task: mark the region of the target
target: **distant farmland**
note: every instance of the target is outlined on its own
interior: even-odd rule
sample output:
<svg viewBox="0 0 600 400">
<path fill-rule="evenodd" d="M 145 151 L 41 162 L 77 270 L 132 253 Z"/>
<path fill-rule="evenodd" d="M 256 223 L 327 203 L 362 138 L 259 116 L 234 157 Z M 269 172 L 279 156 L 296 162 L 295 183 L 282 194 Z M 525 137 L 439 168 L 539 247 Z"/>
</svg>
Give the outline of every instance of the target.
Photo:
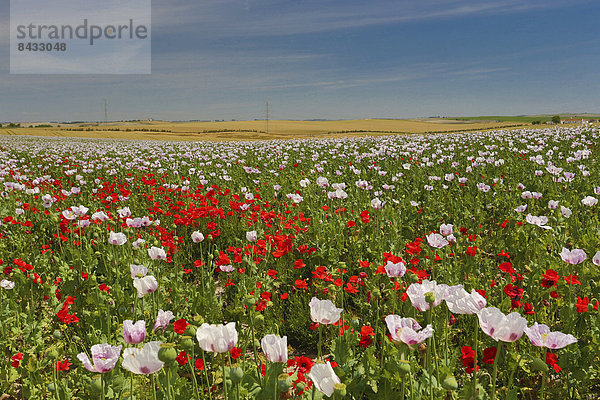
<svg viewBox="0 0 600 400">
<path fill-rule="evenodd" d="M 450 119 L 374 119 L 323 121 L 300 121 L 278 120 L 269 121 L 268 126 L 265 120 L 243 121 L 197 122 L 144 121 L 97 123 L 65 124 L 45 124 L 41 127 L 0 128 L 0 134 L 9 135 L 21 135 L 131 139 L 176 140 L 190 141 L 203 140 L 257 140 L 336 137 L 401 134 L 435 133 L 469 131 L 515 127 L 529 125 L 524 121 L 461 121 Z"/>
</svg>

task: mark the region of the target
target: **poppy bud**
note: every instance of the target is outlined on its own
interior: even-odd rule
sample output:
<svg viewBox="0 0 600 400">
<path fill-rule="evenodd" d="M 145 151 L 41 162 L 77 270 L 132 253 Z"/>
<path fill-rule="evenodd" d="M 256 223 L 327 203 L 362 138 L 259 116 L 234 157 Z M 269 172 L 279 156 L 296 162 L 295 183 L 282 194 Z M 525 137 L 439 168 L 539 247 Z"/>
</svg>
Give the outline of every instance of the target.
<svg viewBox="0 0 600 400">
<path fill-rule="evenodd" d="M 59 330 L 54 330 L 53 335 L 54 338 L 56 339 L 60 339 L 62 336 L 62 332 Z"/>
<path fill-rule="evenodd" d="M 258 314 L 255 318 L 255 323 L 259 326 L 263 325 L 265 318 L 264 320 L 264 315 L 260 314 Z"/>
<path fill-rule="evenodd" d="M 454 376 L 450 375 L 444 379 L 442 383 L 442 387 L 447 390 L 452 391 L 458 389 L 458 384 Z"/>
<path fill-rule="evenodd" d="M 346 385 L 342 383 L 336 383 L 334 386 L 334 393 L 336 396 L 337 397 L 342 397 L 346 396 Z"/>
<path fill-rule="evenodd" d="M 410 362 L 406 360 L 399 360 L 398 367 L 398 371 L 403 375 L 411 372 L 411 369 Z"/>
<path fill-rule="evenodd" d="M 93 393 L 101 393 L 102 391 L 102 381 L 100 376 L 98 376 L 91 380 L 90 385 L 90 391 Z"/>
<path fill-rule="evenodd" d="M 304 391 L 305 387 L 305 384 L 303 382 L 300 382 L 296 383 L 296 390 L 299 391 Z"/>
<path fill-rule="evenodd" d="M 549 368 L 547 364 L 539 358 L 537 357 L 535 357 L 532 361 L 532 366 L 535 370 L 543 372 L 548 372 Z"/>
<path fill-rule="evenodd" d="M 278 392 L 280 392 L 284 393 L 288 391 L 291 385 L 289 379 L 289 375 L 285 373 L 283 373 L 278 376 L 277 384 L 277 388 Z"/>
<path fill-rule="evenodd" d="M 358 329 L 360 327 L 360 323 L 359 319 L 355 318 L 353 318 L 350 323 L 350 326 L 354 329 Z"/>
<path fill-rule="evenodd" d="M 55 392 L 56 388 L 54 383 L 52 382 L 47 385 L 47 390 L 50 392 Z"/>
<path fill-rule="evenodd" d="M 158 359 L 163 362 L 167 364 L 171 364 L 172 363 L 176 360 L 177 356 L 177 352 L 173 346 L 172 344 L 161 344 L 161 348 L 158 352 Z"/>
<path fill-rule="evenodd" d="M 448 325 L 451 326 L 455 324 L 455 319 L 454 315 L 451 314 L 449 320 Z"/>
<path fill-rule="evenodd" d="M 56 349 L 52 349 L 46 353 L 46 355 L 49 359 L 54 360 L 58 358 L 58 353 Z"/>
<path fill-rule="evenodd" d="M 545 299 L 543 299 L 542 302 L 545 307 L 549 307 L 550 305 L 550 303 Z"/>
<path fill-rule="evenodd" d="M 433 292 L 429 292 L 425 293 L 425 299 L 427 303 L 431 304 L 435 302 L 435 296 Z"/>
<path fill-rule="evenodd" d="M 191 337 L 185 336 L 183 337 L 182 338 L 181 345 L 185 350 L 189 351 L 194 348 L 194 342 Z"/>
<path fill-rule="evenodd" d="M 196 326 L 192 325 L 188 325 L 185 330 L 184 333 L 185 336 L 195 337 L 197 329 Z"/>
<path fill-rule="evenodd" d="M 409 276 L 411 283 L 415 283 L 418 282 L 419 278 L 416 273 L 411 273 Z"/>
<path fill-rule="evenodd" d="M 233 384 L 237 384 L 241 382 L 244 376 L 244 372 L 243 371 L 240 367 L 230 368 L 230 378 Z"/>
</svg>

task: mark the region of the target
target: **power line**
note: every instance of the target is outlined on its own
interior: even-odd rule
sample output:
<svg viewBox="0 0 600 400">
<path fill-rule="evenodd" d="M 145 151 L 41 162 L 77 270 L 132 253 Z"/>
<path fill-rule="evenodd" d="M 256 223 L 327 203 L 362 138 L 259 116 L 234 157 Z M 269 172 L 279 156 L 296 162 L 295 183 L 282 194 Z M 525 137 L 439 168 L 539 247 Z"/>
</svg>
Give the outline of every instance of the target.
<svg viewBox="0 0 600 400">
<path fill-rule="evenodd" d="M 104 99 L 104 114 L 105 124 L 109 123 L 108 122 L 108 103 L 107 99 Z"/>
<path fill-rule="evenodd" d="M 266 105 L 266 130 L 267 136 L 269 133 L 269 103 L 267 100 Z"/>
</svg>

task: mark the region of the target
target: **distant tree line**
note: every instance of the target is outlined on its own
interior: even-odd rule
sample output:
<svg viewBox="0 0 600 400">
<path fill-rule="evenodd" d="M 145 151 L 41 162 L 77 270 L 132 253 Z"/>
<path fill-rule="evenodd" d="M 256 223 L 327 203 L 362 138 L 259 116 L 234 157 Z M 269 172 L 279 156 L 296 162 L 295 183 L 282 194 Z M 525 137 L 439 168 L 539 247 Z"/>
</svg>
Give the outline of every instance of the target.
<svg viewBox="0 0 600 400">
<path fill-rule="evenodd" d="M 20 128 L 21 126 L 21 124 L 19 123 L 10 123 L 8 124 L 3 126 L 1 123 L 0 126 L 2 128 Z"/>
<path fill-rule="evenodd" d="M 165 132 L 169 133 L 173 131 L 170 130 L 162 129 L 161 130 L 157 129 L 151 129 L 145 128 L 135 129 L 125 128 L 127 129 L 115 128 L 63 128 L 64 131 L 83 131 L 87 132 L 96 131 L 106 131 L 129 132 Z"/>
</svg>

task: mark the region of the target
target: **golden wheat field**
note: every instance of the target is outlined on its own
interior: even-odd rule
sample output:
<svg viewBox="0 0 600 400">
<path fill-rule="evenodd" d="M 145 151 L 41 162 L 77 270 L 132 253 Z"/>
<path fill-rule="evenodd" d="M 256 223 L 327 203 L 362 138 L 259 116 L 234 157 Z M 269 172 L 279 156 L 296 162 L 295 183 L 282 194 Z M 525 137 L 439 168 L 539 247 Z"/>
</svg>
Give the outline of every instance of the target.
<svg viewBox="0 0 600 400">
<path fill-rule="evenodd" d="M 202 140 L 220 141 L 225 140 L 260 140 L 356 136 L 470 131 L 522 126 L 526 125 L 514 122 L 480 121 L 461 121 L 429 118 L 427 119 L 372 119 L 350 120 L 312 121 L 274 120 L 267 122 L 263 120 L 245 121 L 189 122 L 147 121 L 70 124 L 52 124 L 52 127 L 31 127 L 27 124 L 20 128 L 0 128 L 0 134 L 9 135 L 26 135 L 64 137 L 88 137 L 93 138 L 171 140 L 193 141 Z"/>
</svg>

